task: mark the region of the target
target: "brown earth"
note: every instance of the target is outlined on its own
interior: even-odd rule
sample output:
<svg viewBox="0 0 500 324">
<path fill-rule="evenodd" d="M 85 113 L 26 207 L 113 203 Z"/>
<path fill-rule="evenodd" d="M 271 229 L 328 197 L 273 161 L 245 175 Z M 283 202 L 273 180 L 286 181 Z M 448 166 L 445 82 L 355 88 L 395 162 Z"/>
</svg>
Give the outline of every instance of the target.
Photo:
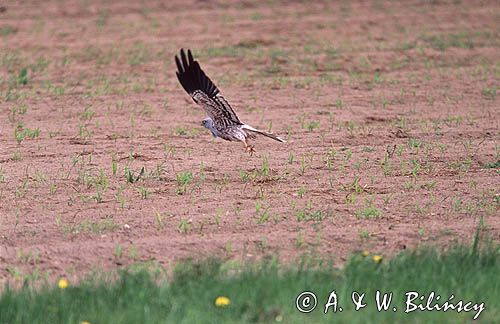
<svg viewBox="0 0 500 324">
<path fill-rule="evenodd" d="M 257 5 L 252 1 L 152 1 L 145 4 L 92 1 L 7 2 L 0 13 L 0 282 L 63 276 L 75 279 L 91 271 L 132 265 L 150 267 L 192 257 L 201 258 L 213 255 L 226 259 L 249 260 L 273 253 L 288 263 L 304 255 L 328 257 L 341 264 L 350 253 L 366 249 L 386 256 L 421 245 L 447 246 L 453 242 L 469 243 L 479 225 L 482 237 L 500 241 L 499 188 L 500 123 L 498 91 L 500 73 L 500 8 L 497 1 L 441 1 L 305 2 L 271 1 Z M 262 137 L 255 142 L 257 153 L 248 157 L 241 144 L 215 139 L 199 123 L 205 116 L 177 83 L 173 57 L 181 47 L 190 48 L 243 121 L 287 138 L 285 145 Z"/>
</svg>

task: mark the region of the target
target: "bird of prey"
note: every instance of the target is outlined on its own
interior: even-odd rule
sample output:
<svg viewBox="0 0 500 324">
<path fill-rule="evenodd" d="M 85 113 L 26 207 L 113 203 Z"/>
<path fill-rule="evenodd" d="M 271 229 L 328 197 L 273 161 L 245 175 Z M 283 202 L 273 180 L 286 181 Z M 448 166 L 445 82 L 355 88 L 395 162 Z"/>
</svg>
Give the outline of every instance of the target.
<svg viewBox="0 0 500 324">
<path fill-rule="evenodd" d="M 176 73 L 179 81 L 184 89 L 198 105 L 202 106 L 208 116 L 202 121 L 201 125 L 211 131 L 212 135 L 230 141 L 240 141 L 244 143 L 246 152 L 251 154 L 255 151 L 253 146 L 249 144 L 248 139 L 253 139 L 258 134 L 265 136 L 280 142 L 285 142 L 284 140 L 271 133 L 260 130 L 241 122 L 229 104 L 221 94 L 219 90 L 211 80 L 206 75 L 200 67 L 198 61 L 194 60 L 190 49 L 186 55 L 183 48 L 180 52 L 180 60 L 176 54 L 175 59 L 178 71 Z"/>
</svg>

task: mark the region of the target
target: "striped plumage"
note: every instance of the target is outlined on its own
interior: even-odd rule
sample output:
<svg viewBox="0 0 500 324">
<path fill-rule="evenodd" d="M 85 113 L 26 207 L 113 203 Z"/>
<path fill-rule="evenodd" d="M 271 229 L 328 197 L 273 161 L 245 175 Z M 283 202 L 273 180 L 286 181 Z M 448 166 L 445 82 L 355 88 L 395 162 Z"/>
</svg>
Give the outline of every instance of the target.
<svg viewBox="0 0 500 324">
<path fill-rule="evenodd" d="M 255 137 L 255 133 L 271 138 L 280 142 L 285 142 L 282 139 L 270 133 L 256 129 L 241 122 L 234 111 L 215 85 L 206 75 L 200 67 L 198 61 L 194 60 L 190 50 L 187 51 L 187 57 L 183 49 L 180 50 L 180 59 L 175 55 L 175 60 L 178 71 L 176 72 L 178 79 L 182 86 L 195 102 L 203 107 L 208 116 L 202 123 L 205 128 L 209 129 L 214 137 L 219 137 L 229 141 L 242 141 L 245 145 L 246 150 L 251 153 L 254 151 L 253 146 L 249 145 L 247 139 Z"/>
</svg>

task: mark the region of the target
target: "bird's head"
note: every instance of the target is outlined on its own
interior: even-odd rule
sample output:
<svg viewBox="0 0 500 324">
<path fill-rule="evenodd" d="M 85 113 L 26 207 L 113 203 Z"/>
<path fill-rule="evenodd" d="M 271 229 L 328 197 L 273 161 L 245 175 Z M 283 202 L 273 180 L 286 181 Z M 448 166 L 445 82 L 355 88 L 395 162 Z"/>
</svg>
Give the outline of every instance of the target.
<svg viewBox="0 0 500 324">
<path fill-rule="evenodd" d="M 207 118 L 203 120 L 202 119 L 201 125 L 206 128 L 211 130 L 212 128 L 213 130 L 213 120 L 211 118 Z"/>
<path fill-rule="evenodd" d="M 201 123 L 202 126 L 210 130 L 212 134 L 214 137 L 218 137 L 218 132 L 215 127 L 213 120 L 209 117 L 206 117 Z"/>
</svg>

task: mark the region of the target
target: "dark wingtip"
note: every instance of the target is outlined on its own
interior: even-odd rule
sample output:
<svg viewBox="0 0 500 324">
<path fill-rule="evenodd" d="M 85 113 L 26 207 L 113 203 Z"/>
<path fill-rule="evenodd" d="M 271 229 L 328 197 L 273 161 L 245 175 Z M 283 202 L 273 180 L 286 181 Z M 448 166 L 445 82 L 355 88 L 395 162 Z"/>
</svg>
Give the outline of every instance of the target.
<svg viewBox="0 0 500 324">
<path fill-rule="evenodd" d="M 216 96 L 219 91 L 215 85 L 206 75 L 201 68 L 198 62 L 194 58 L 191 50 L 187 48 L 187 56 L 185 49 L 181 47 L 179 56 L 175 55 L 175 60 L 178 71 L 177 73 L 177 77 L 183 88 L 191 95 L 196 90 L 200 90 L 209 96 L 212 97 Z"/>
<path fill-rule="evenodd" d="M 179 73 L 183 73 L 184 71 L 179 59 L 176 54 L 175 58 L 175 62 L 178 70 L 177 74 L 179 75 Z"/>
<path fill-rule="evenodd" d="M 194 61 L 192 53 L 190 49 L 188 49 L 188 60 L 191 65 Z"/>
</svg>

